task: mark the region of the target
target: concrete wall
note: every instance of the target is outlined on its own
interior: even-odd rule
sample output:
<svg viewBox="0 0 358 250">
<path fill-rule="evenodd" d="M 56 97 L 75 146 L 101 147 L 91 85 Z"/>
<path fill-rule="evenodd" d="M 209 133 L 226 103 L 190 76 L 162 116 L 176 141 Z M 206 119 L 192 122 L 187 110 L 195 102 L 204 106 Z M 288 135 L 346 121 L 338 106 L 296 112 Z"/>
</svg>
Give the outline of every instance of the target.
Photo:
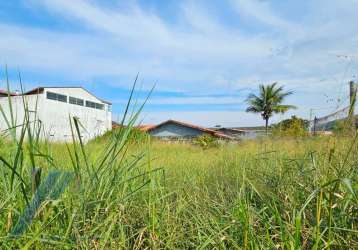
<svg viewBox="0 0 358 250">
<path fill-rule="evenodd" d="M 217 129 L 217 131 L 231 137 L 239 139 L 237 138 L 239 138 L 244 135 L 244 132 L 238 131 L 232 129 L 226 128 L 219 128 L 221 129 Z"/>
<path fill-rule="evenodd" d="M 256 130 L 251 131 L 247 130 L 249 131 L 246 131 L 237 138 L 239 138 L 244 140 L 247 139 L 255 139 L 265 136 L 265 131 L 254 131 Z"/>
<path fill-rule="evenodd" d="M 12 117 L 10 109 L 9 101 L 8 97 L 0 97 L 0 106 L 5 114 L 0 113 L 0 132 L 5 133 L 10 133 L 9 129 L 12 128 L 12 131 L 16 133 L 16 135 L 20 135 L 22 129 L 21 125 L 24 124 L 25 111 L 24 104 L 24 100 L 27 105 L 30 127 L 31 125 L 32 129 L 35 123 L 36 111 L 35 113 L 36 107 L 36 102 L 39 106 L 42 102 L 42 97 L 40 96 L 30 95 L 32 96 L 15 96 L 11 97 Z"/>
<path fill-rule="evenodd" d="M 169 137 L 167 138 L 174 137 L 195 137 L 199 136 L 203 134 L 203 132 L 199 130 L 177 124 L 168 123 L 161 126 L 150 131 L 149 134 L 155 137 Z"/>
<path fill-rule="evenodd" d="M 265 136 L 265 131 L 261 130 L 248 130 L 236 131 L 232 129 L 228 128 L 221 128 L 216 131 L 218 131 L 232 137 L 243 140 L 248 139 L 255 139 Z"/>
<path fill-rule="evenodd" d="M 71 119 L 78 116 L 80 123 L 84 126 L 80 129 L 83 140 L 86 141 L 104 133 L 111 128 L 112 115 L 108 105 L 89 93 L 85 90 L 81 88 L 45 88 L 44 93 L 37 95 L 30 95 L 26 96 L 26 99 L 29 103 L 29 109 L 35 110 L 35 100 L 38 100 L 37 114 L 43 125 L 43 137 L 51 141 L 72 141 L 71 133 L 70 120 Z M 103 110 L 87 107 L 85 105 L 81 106 L 69 103 L 69 96 L 86 100 L 105 105 Z M 24 113 L 22 106 L 22 97 L 17 96 L 15 97 L 11 97 L 12 102 L 16 103 L 15 109 L 18 114 L 17 124 L 20 124 L 21 119 L 23 119 Z M 55 93 L 62 94 L 67 96 L 67 103 L 49 99 L 46 98 L 46 92 L 48 91 Z M 8 110 L 8 98 L 0 98 L 0 103 L 5 110 Z M 7 128 L 1 116 L 0 119 L 0 130 L 3 130 Z"/>
</svg>

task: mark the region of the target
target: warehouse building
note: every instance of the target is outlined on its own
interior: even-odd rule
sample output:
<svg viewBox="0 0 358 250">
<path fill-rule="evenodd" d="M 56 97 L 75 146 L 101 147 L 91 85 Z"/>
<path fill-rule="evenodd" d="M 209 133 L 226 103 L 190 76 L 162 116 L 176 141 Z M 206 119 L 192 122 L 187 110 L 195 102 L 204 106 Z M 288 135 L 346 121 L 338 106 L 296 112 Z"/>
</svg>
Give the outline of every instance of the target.
<svg viewBox="0 0 358 250">
<path fill-rule="evenodd" d="M 29 117 L 29 121 L 31 125 L 37 124 L 41 126 L 41 138 L 53 141 L 72 141 L 72 135 L 70 121 L 71 118 L 76 117 L 81 124 L 80 129 L 81 137 L 85 142 L 97 136 L 101 135 L 112 128 L 112 124 L 111 103 L 103 100 L 97 97 L 82 87 L 39 87 L 22 94 L 14 94 L 8 95 L 5 90 L 0 92 L 0 103 L 1 107 L 4 111 L 6 118 L 0 112 L 0 131 L 5 134 L 9 131 L 9 127 L 17 126 L 17 135 L 24 121 L 25 112 L 24 103 L 24 99 L 27 106 Z M 10 118 L 10 114 L 9 95 L 13 112 L 13 123 Z"/>
</svg>

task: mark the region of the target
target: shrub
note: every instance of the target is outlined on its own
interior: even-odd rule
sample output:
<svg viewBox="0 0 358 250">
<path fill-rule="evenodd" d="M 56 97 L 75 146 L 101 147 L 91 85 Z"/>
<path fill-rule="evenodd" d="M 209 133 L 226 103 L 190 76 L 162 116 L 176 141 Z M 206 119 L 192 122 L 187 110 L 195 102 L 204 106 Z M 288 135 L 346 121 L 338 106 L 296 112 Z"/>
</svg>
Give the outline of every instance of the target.
<svg viewBox="0 0 358 250">
<path fill-rule="evenodd" d="M 347 119 L 342 119 L 334 121 L 332 126 L 331 128 L 334 134 L 336 135 L 345 136 L 343 135 L 348 136 L 352 134 L 351 119 L 349 118 L 345 118 Z M 358 118 L 356 115 L 354 119 L 355 119 L 356 129 L 358 128 Z"/>
<path fill-rule="evenodd" d="M 131 130 L 128 139 L 133 143 L 144 143 L 148 141 L 149 136 L 147 133 L 140 130 L 136 128 L 130 128 Z M 121 129 L 128 129 L 125 127 L 122 128 L 118 127 L 117 128 L 113 128 L 113 129 L 106 132 L 106 133 L 91 140 L 92 143 L 97 143 L 104 142 L 111 138 L 120 132 Z"/>
<path fill-rule="evenodd" d="M 272 135 L 276 136 L 293 137 L 304 137 L 308 135 L 308 130 L 309 122 L 306 120 L 299 118 L 293 115 L 290 119 L 286 119 L 274 125 L 273 126 L 272 131 Z"/>
<path fill-rule="evenodd" d="M 195 144 L 193 145 L 197 145 L 203 148 L 204 149 L 206 149 L 219 146 L 218 140 L 212 136 L 207 134 L 204 134 L 194 139 L 193 143 Z"/>
</svg>

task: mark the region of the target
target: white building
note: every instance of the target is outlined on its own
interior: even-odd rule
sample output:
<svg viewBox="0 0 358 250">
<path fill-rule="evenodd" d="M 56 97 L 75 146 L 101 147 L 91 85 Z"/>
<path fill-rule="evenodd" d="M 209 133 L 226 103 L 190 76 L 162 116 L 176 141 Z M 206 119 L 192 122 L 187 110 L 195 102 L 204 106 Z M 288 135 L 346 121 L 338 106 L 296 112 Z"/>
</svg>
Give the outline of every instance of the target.
<svg viewBox="0 0 358 250">
<path fill-rule="evenodd" d="M 77 117 L 81 124 L 80 132 L 83 140 L 86 141 L 104 133 L 111 128 L 112 117 L 111 112 L 111 103 L 100 99 L 81 87 L 39 87 L 20 95 L 13 95 L 10 97 L 13 113 L 14 120 L 13 124 L 18 125 L 17 133 L 18 135 L 24 120 L 24 100 L 28 107 L 30 124 L 41 123 L 41 134 L 42 138 L 52 141 L 72 141 L 72 135 L 70 121 L 73 117 Z M 3 91 L 0 95 L 0 104 L 6 115 L 8 123 L 5 118 L 0 112 L 0 131 L 6 133 L 9 127 L 8 122 L 11 124 L 9 99 Z"/>
</svg>

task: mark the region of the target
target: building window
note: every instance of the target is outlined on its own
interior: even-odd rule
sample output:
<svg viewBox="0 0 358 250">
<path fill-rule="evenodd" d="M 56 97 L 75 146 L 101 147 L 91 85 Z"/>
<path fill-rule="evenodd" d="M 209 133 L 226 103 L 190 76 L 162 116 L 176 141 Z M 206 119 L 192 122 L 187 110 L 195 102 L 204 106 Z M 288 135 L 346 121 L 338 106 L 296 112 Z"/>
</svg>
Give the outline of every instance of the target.
<svg viewBox="0 0 358 250">
<path fill-rule="evenodd" d="M 73 97 L 69 97 L 69 103 L 81 106 L 84 106 L 84 100 L 82 99 L 77 98 Z"/>
<path fill-rule="evenodd" d="M 104 105 L 103 104 L 95 103 L 95 108 L 98 109 L 103 110 L 104 109 Z"/>
<path fill-rule="evenodd" d="M 112 110 L 112 105 L 108 104 L 108 111 L 111 112 Z"/>
<path fill-rule="evenodd" d="M 102 104 L 97 103 L 89 101 L 86 101 L 86 107 L 88 107 L 102 110 L 104 109 L 104 105 Z"/>
<path fill-rule="evenodd" d="M 67 104 L 67 96 L 65 95 L 55 93 L 51 92 L 47 92 L 47 99 L 60 101 L 62 102 L 66 102 Z"/>
<path fill-rule="evenodd" d="M 77 99 L 77 105 L 84 106 L 84 100 L 80 99 Z"/>
<path fill-rule="evenodd" d="M 72 104 L 77 104 L 76 98 L 72 97 L 69 97 L 69 103 Z"/>
<path fill-rule="evenodd" d="M 56 100 L 57 100 L 57 94 L 51 92 L 47 92 L 47 99 Z"/>
<path fill-rule="evenodd" d="M 67 102 L 67 96 L 65 95 L 57 94 L 58 100 L 59 101 L 68 103 Z"/>
<path fill-rule="evenodd" d="M 90 101 L 86 101 L 86 107 L 95 108 L 96 104 L 96 103 Z"/>
</svg>

